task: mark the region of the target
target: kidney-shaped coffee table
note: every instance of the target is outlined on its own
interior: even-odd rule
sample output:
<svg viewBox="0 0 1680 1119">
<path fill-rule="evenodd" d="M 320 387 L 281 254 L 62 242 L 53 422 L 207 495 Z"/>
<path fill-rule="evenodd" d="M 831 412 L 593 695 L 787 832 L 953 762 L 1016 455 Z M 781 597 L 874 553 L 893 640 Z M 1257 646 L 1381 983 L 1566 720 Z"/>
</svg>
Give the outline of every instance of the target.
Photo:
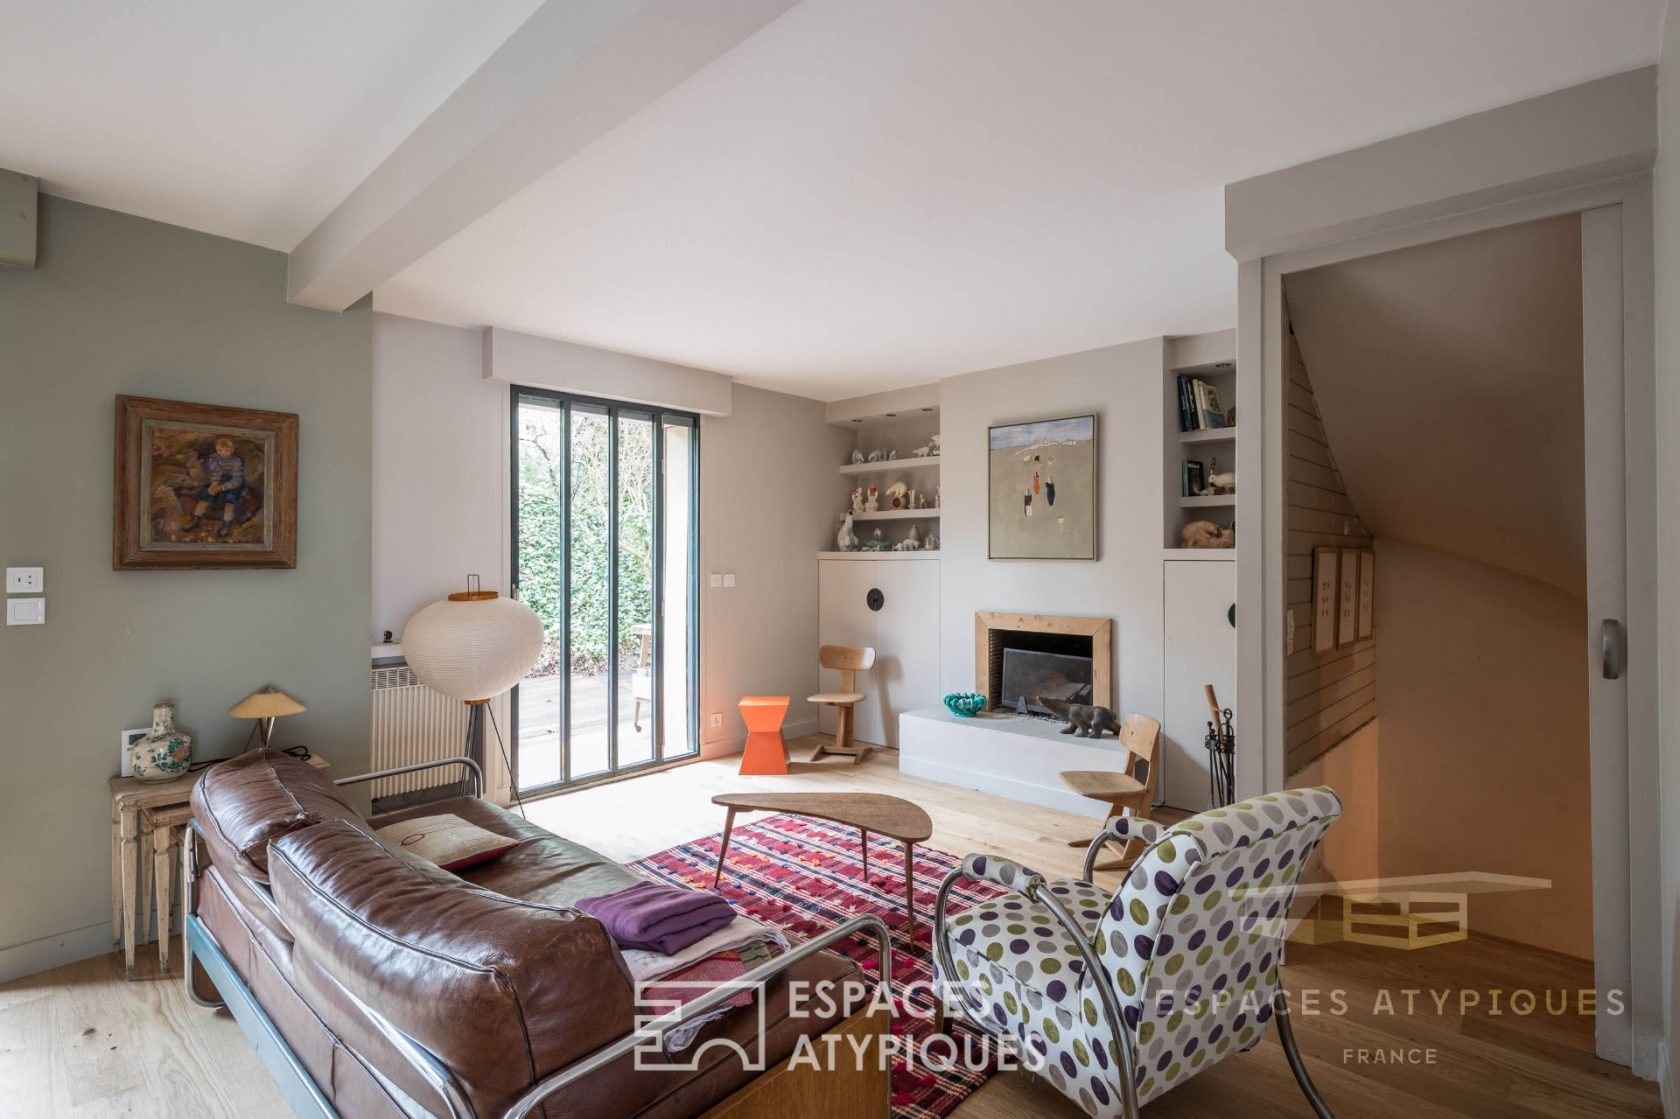
<svg viewBox="0 0 1680 1119">
<path fill-rule="evenodd" d="M 904 799 L 884 794 L 811 792 L 807 793 L 753 793 L 723 794 L 712 797 L 712 802 L 728 809 L 714 879 L 714 889 L 719 884 L 735 816 L 740 812 L 763 811 L 809 816 L 859 828 L 862 834 L 862 858 L 864 875 L 867 882 L 868 837 L 871 832 L 899 840 L 904 846 L 904 870 L 908 927 L 913 932 L 915 925 L 913 869 L 914 844 L 929 839 L 932 831 L 931 819 L 922 808 Z"/>
</svg>

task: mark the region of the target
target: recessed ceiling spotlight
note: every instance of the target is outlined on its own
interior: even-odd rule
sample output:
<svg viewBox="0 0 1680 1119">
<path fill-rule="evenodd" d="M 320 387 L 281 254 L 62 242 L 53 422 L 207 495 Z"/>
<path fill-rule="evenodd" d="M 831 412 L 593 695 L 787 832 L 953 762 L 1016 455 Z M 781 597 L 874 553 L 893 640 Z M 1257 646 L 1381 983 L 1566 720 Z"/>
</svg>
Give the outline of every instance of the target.
<svg viewBox="0 0 1680 1119">
<path fill-rule="evenodd" d="M 1234 363 L 1230 361 L 1215 362 L 1215 368 L 1230 368 Z"/>
<path fill-rule="evenodd" d="M 894 413 L 886 413 L 885 416 L 887 418 L 896 418 L 898 414 Z"/>
<path fill-rule="evenodd" d="M 925 407 L 921 408 L 921 412 L 927 413 L 932 412 L 934 409 L 931 407 Z"/>
<path fill-rule="evenodd" d="M 864 422 L 862 418 L 854 418 L 851 422 L 856 424 L 860 424 Z"/>
</svg>

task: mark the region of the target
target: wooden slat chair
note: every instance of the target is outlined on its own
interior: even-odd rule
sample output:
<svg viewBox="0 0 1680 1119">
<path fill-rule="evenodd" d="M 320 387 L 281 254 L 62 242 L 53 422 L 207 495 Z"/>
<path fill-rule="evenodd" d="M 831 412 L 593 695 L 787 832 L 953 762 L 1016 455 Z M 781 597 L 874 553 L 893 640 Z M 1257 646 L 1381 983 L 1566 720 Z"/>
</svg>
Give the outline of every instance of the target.
<svg viewBox="0 0 1680 1119">
<path fill-rule="evenodd" d="M 1153 804 L 1158 778 L 1162 729 L 1159 721 L 1147 715 L 1133 712 L 1125 717 L 1118 734 L 1119 743 L 1130 754 L 1121 768 L 1113 770 L 1064 771 L 1058 775 L 1068 787 L 1083 796 L 1107 802 L 1110 807 L 1109 818 L 1129 814 L 1135 817 L 1147 817 Z M 1102 864 L 1095 869 L 1114 870 L 1129 864 L 1139 850 L 1135 844 L 1129 844 L 1119 860 Z M 1070 847 L 1089 848 L 1092 838 L 1068 841 Z"/>
<path fill-rule="evenodd" d="M 820 742 L 809 758 L 814 762 L 827 754 L 850 755 L 855 765 L 871 751 L 871 745 L 856 743 L 853 738 L 854 730 L 853 707 L 867 697 L 856 689 L 856 672 L 872 670 L 877 653 L 870 647 L 823 645 L 819 651 L 819 661 L 822 669 L 837 670 L 840 674 L 839 691 L 808 696 L 808 701 L 836 708 L 836 728 L 832 743 Z"/>
<path fill-rule="evenodd" d="M 1138 1119 L 1140 1106 L 1225 1058 L 1257 1046 L 1274 1018 L 1288 1063 L 1317 1119 L 1332 1119 L 1331 1111 L 1314 1086 L 1295 1042 L 1279 971 L 1298 876 L 1342 806 L 1332 789 L 1322 787 L 1267 794 L 1165 826 L 1131 816 L 1112 817 L 1086 853 L 1084 878 L 1051 882 L 1027 868 L 989 855 L 972 854 L 944 879 L 936 903 L 934 990 L 973 1025 L 1036 1055 L 1035 1070 L 1094 1119 Z M 1113 896 L 1092 884 L 1092 868 L 1104 843 L 1142 841 L 1146 848 Z M 1014 895 L 978 903 L 950 917 L 945 911 L 952 887 L 962 879 L 990 881 Z M 1017 931 L 1028 924 L 1050 929 L 1050 936 L 1023 937 Z"/>
</svg>

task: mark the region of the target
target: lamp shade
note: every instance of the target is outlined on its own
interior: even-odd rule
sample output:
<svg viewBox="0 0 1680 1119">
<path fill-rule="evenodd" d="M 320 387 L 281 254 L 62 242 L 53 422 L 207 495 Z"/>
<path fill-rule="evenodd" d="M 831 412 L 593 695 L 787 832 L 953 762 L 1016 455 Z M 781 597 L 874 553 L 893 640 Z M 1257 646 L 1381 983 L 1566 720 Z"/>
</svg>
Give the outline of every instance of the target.
<svg viewBox="0 0 1680 1119">
<path fill-rule="evenodd" d="M 286 694 L 275 689 L 253 693 L 228 710 L 227 716 L 246 719 L 269 719 L 301 713 L 307 710 L 305 706 Z"/>
<path fill-rule="evenodd" d="M 421 683 L 446 696 L 465 702 L 484 702 L 510 689 L 528 674 L 540 655 L 544 630 L 538 617 L 523 603 L 485 592 L 453 596 L 425 607 L 407 622 L 401 640 L 405 657 Z"/>
</svg>

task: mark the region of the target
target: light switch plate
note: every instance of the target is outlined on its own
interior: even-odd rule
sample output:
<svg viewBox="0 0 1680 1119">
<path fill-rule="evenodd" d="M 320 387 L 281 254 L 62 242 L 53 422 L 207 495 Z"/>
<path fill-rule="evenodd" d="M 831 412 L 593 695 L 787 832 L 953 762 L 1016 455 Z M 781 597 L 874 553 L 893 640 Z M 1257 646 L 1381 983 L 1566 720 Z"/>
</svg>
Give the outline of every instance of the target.
<svg viewBox="0 0 1680 1119">
<path fill-rule="evenodd" d="M 41 594 L 44 590 L 44 569 L 40 567 L 7 567 L 6 572 L 6 594 Z"/>
<path fill-rule="evenodd" d="M 7 600 L 7 625 L 40 625 L 45 623 L 45 598 L 19 598 Z"/>
<path fill-rule="evenodd" d="M 709 574 L 709 586 L 712 588 L 721 588 L 723 585 L 723 577 L 721 573 L 714 573 Z"/>
<path fill-rule="evenodd" d="M 723 577 L 723 584 L 725 588 L 733 588 L 736 584 L 736 575 L 733 573 L 725 573 Z"/>
</svg>

